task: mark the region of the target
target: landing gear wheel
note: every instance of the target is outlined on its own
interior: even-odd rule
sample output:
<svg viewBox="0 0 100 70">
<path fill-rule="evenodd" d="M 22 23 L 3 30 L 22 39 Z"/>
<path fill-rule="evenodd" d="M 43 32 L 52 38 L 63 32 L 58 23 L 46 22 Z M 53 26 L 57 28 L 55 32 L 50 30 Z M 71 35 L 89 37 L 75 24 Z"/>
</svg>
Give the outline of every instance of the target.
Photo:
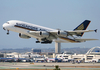
<svg viewBox="0 0 100 70">
<path fill-rule="evenodd" d="M 9 35 L 9 30 L 7 30 L 7 35 Z"/>
<path fill-rule="evenodd" d="M 40 41 L 36 41 L 36 43 L 40 43 Z"/>
<path fill-rule="evenodd" d="M 9 33 L 6 34 L 9 35 Z"/>
</svg>

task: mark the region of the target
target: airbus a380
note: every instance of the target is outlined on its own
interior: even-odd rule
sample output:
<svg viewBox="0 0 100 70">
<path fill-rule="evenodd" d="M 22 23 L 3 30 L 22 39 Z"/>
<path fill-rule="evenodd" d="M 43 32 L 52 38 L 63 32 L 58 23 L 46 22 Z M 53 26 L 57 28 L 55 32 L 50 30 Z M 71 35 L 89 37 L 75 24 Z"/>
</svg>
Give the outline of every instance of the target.
<svg viewBox="0 0 100 70">
<path fill-rule="evenodd" d="M 3 29 L 6 30 L 7 30 L 7 34 L 9 34 L 9 30 L 10 31 L 18 32 L 19 33 L 19 37 L 22 38 L 28 39 L 32 37 L 37 39 L 36 43 L 45 43 L 43 44 L 52 43 L 54 41 L 60 43 L 65 43 L 69 42 L 74 43 L 78 43 L 87 41 L 92 40 L 98 40 L 96 39 L 83 39 L 79 38 L 82 37 L 85 32 L 90 32 L 94 31 L 97 32 L 97 28 L 96 30 L 86 30 L 91 21 L 87 20 L 86 20 L 83 22 L 81 24 L 71 31 L 53 29 L 37 25 L 21 21 L 17 20 L 9 20 L 11 21 L 7 21 L 7 22 L 3 24 Z"/>
</svg>

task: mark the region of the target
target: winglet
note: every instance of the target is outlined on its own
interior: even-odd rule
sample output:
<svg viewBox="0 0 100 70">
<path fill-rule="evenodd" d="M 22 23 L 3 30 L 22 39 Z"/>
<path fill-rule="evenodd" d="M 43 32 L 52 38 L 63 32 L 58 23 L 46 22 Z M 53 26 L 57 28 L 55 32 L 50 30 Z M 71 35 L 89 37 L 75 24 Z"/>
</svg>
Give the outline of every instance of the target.
<svg viewBox="0 0 100 70">
<path fill-rule="evenodd" d="M 93 30 L 97 33 L 97 29 Z"/>
</svg>

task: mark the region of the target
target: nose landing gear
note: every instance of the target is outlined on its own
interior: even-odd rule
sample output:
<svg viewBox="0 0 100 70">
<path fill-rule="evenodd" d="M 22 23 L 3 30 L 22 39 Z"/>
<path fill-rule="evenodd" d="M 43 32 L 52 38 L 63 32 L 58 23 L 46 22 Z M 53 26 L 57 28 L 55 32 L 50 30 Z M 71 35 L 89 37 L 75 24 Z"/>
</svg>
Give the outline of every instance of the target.
<svg viewBox="0 0 100 70">
<path fill-rule="evenodd" d="M 7 30 L 7 35 L 9 35 L 9 30 Z"/>
<path fill-rule="evenodd" d="M 6 30 L 4 27 L 2 28 L 5 30 Z"/>
<path fill-rule="evenodd" d="M 9 30 L 7 30 L 7 35 L 9 35 Z M 4 27 L 2 28 L 5 30 L 6 30 Z"/>
</svg>

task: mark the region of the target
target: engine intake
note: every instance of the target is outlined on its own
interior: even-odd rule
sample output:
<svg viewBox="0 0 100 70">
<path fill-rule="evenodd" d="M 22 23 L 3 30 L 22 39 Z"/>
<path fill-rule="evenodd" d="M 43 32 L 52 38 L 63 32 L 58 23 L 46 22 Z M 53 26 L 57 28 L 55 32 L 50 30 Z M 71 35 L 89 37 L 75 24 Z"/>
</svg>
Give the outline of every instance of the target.
<svg viewBox="0 0 100 70">
<path fill-rule="evenodd" d="M 58 31 L 57 35 L 60 36 L 66 37 L 67 36 L 67 32 L 63 31 Z"/>
<path fill-rule="evenodd" d="M 45 31 L 40 31 L 40 36 L 45 37 L 49 37 L 49 33 Z"/>
<path fill-rule="evenodd" d="M 19 37 L 22 38 L 27 39 L 31 38 L 31 37 L 24 34 L 19 33 Z"/>
</svg>

